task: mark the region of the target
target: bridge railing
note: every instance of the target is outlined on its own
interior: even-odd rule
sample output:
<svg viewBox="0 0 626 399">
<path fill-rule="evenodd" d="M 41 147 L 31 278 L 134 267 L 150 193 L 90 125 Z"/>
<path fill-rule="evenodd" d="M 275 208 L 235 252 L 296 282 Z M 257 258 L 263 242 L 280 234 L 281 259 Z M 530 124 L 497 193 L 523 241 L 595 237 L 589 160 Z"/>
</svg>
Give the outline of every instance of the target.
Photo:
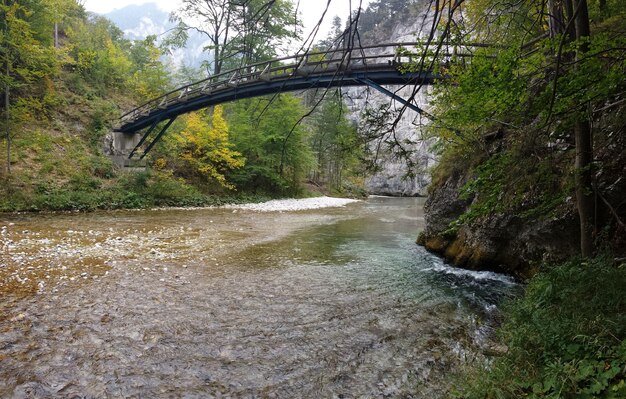
<svg viewBox="0 0 626 399">
<path fill-rule="evenodd" d="M 334 73 L 339 76 L 347 71 L 372 68 L 378 66 L 399 65 L 417 60 L 422 55 L 411 52 L 424 46 L 424 42 L 405 42 L 403 43 L 391 43 L 347 49 L 335 49 L 327 51 L 319 51 L 293 55 L 253 64 L 224 72 L 178 88 L 147 102 L 125 114 L 121 118 L 121 125 L 133 122 L 149 115 L 156 110 L 165 109 L 173 105 L 234 88 L 244 85 L 294 77 L 300 77 L 325 73 Z M 470 57 L 476 48 L 490 46 L 482 43 L 471 43 L 462 45 L 446 45 L 444 53 L 439 55 L 445 60 L 457 57 Z"/>
</svg>

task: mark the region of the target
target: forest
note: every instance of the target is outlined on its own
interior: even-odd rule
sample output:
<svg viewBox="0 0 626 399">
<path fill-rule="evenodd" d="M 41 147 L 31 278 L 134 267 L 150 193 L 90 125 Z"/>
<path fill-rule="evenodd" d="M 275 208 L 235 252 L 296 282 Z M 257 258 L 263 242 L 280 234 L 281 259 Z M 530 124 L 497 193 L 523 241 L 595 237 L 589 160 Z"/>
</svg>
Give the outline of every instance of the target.
<svg viewBox="0 0 626 399">
<path fill-rule="evenodd" d="M 290 93 L 228 104 L 180 118 L 147 161 L 145 172 L 130 174 L 121 172 L 101 153 L 105 137 L 114 127 L 122 113 L 177 86 L 238 65 L 275 58 L 285 42 L 299 35 L 299 25 L 295 19 L 291 2 L 282 0 L 269 8 L 261 1 L 229 8 L 222 25 L 214 28 L 222 35 L 206 50 L 214 53 L 213 62 L 198 69 L 189 67 L 175 68 L 168 64 L 167 53 L 185 44 L 188 30 L 203 28 L 186 26 L 181 18 L 178 28 L 158 44 L 156 36 L 134 41 L 126 39 L 122 31 L 104 17 L 89 13 L 75 0 L 49 1 L 5 1 L 2 6 L 2 82 L 2 156 L 0 209 L 4 211 L 35 210 L 81 210 L 127 208 L 173 205 L 203 205 L 276 197 L 309 195 L 309 191 L 322 191 L 339 195 L 362 196 L 366 145 L 357 135 L 357 126 L 349 120 L 339 92 L 303 96 Z M 259 28 L 245 17 L 265 12 L 272 22 Z M 187 0 L 179 13 L 204 12 L 196 2 Z"/>
</svg>

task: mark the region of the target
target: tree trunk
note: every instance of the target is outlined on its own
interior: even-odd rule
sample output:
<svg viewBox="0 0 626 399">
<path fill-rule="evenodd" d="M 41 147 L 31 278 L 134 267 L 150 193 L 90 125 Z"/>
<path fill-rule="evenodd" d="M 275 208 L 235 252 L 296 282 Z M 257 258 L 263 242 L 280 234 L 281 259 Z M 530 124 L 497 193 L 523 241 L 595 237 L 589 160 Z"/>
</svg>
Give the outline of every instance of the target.
<svg viewBox="0 0 626 399">
<path fill-rule="evenodd" d="M 554 0 L 548 0 L 547 4 L 550 15 L 548 21 L 550 38 L 556 38 L 559 34 L 563 33 L 564 28 L 566 24 L 564 21 L 563 14 L 562 5 Z"/>
<path fill-rule="evenodd" d="M 581 252 L 582 257 L 589 257 L 593 255 L 594 245 L 594 219 L 595 199 L 593 193 L 592 177 L 593 173 L 592 167 L 593 163 L 593 145 L 591 123 L 587 116 L 586 119 L 576 122 L 574 128 L 576 151 L 575 174 L 577 206 L 580 220 Z M 574 8 L 578 11 L 575 22 L 576 32 L 576 39 L 581 42 L 577 55 L 577 59 L 581 59 L 589 49 L 587 41 L 590 36 L 590 27 L 587 4 L 587 0 L 573 0 Z"/>
<path fill-rule="evenodd" d="M 55 22 L 54 27 L 54 44 L 55 48 L 59 49 L 59 45 L 58 28 L 58 23 Z"/>
<path fill-rule="evenodd" d="M 569 21 L 575 17 L 574 4 L 573 6 L 572 0 L 566 0 L 565 3 L 565 11 L 567 15 L 568 20 L 567 24 L 568 28 L 566 33 L 568 34 L 570 40 L 572 41 L 576 40 L 576 29 L 575 24 L 569 23 Z"/>
<path fill-rule="evenodd" d="M 10 75 L 9 64 L 8 58 L 7 56 L 6 65 L 6 70 L 7 82 L 5 88 L 5 119 L 6 126 L 7 154 L 7 172 L 10 176 L 11 172 L 11 147 L 10 124 L 10 99 L 9 84 L 8 79 Z"/>
<path fill-rule="evenodd" d="M 580 220 L 581 246 L 581 255 L 584 257 L 589 257 L 593 255 L 594 228 L 594 213 L 595 207 L 592 182 L 592 178 L 593 172 L 592 168 L 593 158 L 591 127 L 589 120 L 576 122 L 574 130 L 576 149 L 575 175 L 577 206 Z"/>
<path fill-rule="evenodd" d="M 605 18 L 609 16 L 609 9 L 606 0 L 599 0 L 599 6 L 602 16 Z"/>
</svg>

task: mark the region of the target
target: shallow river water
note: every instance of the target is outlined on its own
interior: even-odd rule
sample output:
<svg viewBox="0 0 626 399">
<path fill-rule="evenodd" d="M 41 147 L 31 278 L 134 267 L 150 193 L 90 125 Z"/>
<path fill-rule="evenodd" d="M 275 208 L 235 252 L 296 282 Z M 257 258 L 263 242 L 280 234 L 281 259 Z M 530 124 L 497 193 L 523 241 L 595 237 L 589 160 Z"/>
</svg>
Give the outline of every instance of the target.
<svg viewBox="0 0 626 399">
<path fill-rule="evenodd" d="M 423 223 L 422 199 L 372 198 L 343 207 L 289 212 L 260 212 L 242 209 L 219 209 L 128 211 L 75 214 L 0 216 L 0 398 L 203 398 L 207 397 L 294 398 L 430 398 L 440 396 L 450 387 L 450 374 L 484 345 L 497 304 L 516 289 L 514 282 L 503 275 L 455 270 L 413 243 Z"/>
</svg>

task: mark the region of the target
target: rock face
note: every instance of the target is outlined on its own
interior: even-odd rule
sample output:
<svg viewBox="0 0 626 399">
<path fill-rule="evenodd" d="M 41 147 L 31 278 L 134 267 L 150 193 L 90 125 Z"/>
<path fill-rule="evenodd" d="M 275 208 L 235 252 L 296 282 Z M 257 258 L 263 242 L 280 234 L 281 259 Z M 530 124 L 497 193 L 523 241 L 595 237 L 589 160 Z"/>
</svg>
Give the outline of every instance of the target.
<svg viewBox="0 0 626 399">
<path fill-rule="evenodd" d="M 411 152 L 411 159 L 417 166 L 409 178 L 407 162 L 386 149 L 384 145 L 380 146 L 381 141 L 373 141 L 370 145 L 370 149 L 377 154 L 378 171 L 366 179 L 366 187 L 369 193 L 377 195 L 402 196 L 425 196 L 431 180 L 429 170 L 436 161 L 431 149 L 433 141 L 421 140 L 419 126 L 429 122 L 413 110 L 405 110 L 394 131 L 395 139 L 400 142 Z M 389 43 L 413 42 L 419 39 L 431 24 L 431 20 L 425 15 L 427 7 L 419 5 L 412 1 L 411 18 L 396 14 L 393 21 L 385 21 L 385 26 L 392 26 L 392 30 L 385 30 L 379 23 L 372 31 L 364 32 L 362 45 Z M 343 90 L 345 101 L 351 113 L 351 119 L 358 123 L 361 130 L 367 130 L 368 126 L 363 126 L 363 113 L 366 108 L 375 109 L 385 105 L 390 105 L 390 116 L 386 123 L 391 124 L 395 119 L 395 112 L 404 107 L 400 103 L 377 91 L 365 88 L 348 88 Z M 428 89 L 424 86 L 413 101 L 422 109 L 428 109 Z M 413 87 L 390 86 L 386 88 L 407 100 L 413 93 Z"/>
<path fill-rule="evenodd" d="M 413 177 L 406 177 L 406 165 L 391 160 L 387 160 L 384 164 L 382 171 L 366 179 L 365 184 L 369 193 L 374 195 L 397 196 L 425 196 L 427 193 L 427 188 L 430 182 L 428 173 L 420 173 Z"/>
<path fill-rule="evenodd" d="M 549 218 L 528 221 L 516 214 L 493 214 L 476 221 L 470 226 L 462 226 L 455 232 L 450 230 L 450 224 L 466 211 L 474 199 L 463 199 L 458 195 L 462 188 L 472 176 L 468 175 L 452 175 L 441 185 L 432 188 L 425 205 L 426 230 L 418 237 L 417 243 L 424 246 L 430 251 L 442 256 L 451 263 L 457 266 L 474 270 L 489 270 L 511 274 L 522 280 L 532 276 L 542 261 L 561 261 L 578 254 L 578 226 L 574 209 L 557 218 Z"/>
<path fill-rule="evenodd" d="M 412 161 L 416 163 L 417 170 L 413 171 L 414 175 L 409 178 L 407 161 L 384 149 L 378 153 L 378 171 L 366 179 L 366 188 L 370 194 L 396 196 L 426 196 L 428 187 L 431 182 L 429 168 L 435 164 L 436 160 L 431 150 L 432 140 L 420 140 L 419 124 L 427 122 L 414 111 L 406 109 L 395 129 L 395 138 L 400 142 L 413 142 L 413 144 L 405 144 L 406 148 L 410 150 Z M 351 113 L 351 118 L 364 130 L 368 128 L 361 120 L 362 113 L 366 106 L 373 108 L 390 104 L 391 110 L 401 110 L 401 104 L 380 93 L 369 91 L 363 88 L 349 88 L 344 90 L 344 98 Z M 393 91 L 397 91 L 400 96 L 406 98 L 411 97 L 412 87 L 401 88 L 403 87 L 387 87 Z M 421 93 L 415 98 L 421 108 L 427 108 L 427 94 Z M 371 152 L 376 152 L 380 141 L 376 140 L 370 143 Z M 392 124 L 394 117 L 390 117 L 387 123 Z"/>
<path fill-rule="evenodd" d="M 513 141 L 509 141 L 506 134 L 493 136 L 484 142 L 488 149 L 484 155 L 471 161 L 448 159 L 445 167 L 438 169 L 436 180 L 429 189 L 429 195 L 424 208 L 426 228 L 417 241 L 429 250 L 445 257 L 448 261 L 458 266 L 473 269 L 489 269 L 514 275 L 522 279 L 531 276 L 543 263 L 559 263 L 580 254 L 579 220 L 575 201 L 574 188 L 569 186 L 574 167 L 572 150 L 561 152 L 549 160 L 557 169 L 560 182 L 555 185 L 542 187 L 533 191 L 537 181 L 545 172 L 526 167 L 522 169 L 533 175 L 525 176 L 527 184 L 500 187 L 510 194 L 519 190 L 525 193 L 524 200 L 501 208 L 506 210 L 501 213 L 494 212 L 470 221 L 466 220 L 458 228 L 454 223 L 475 204 L 477 210 L 486 203 L 478 197 L 467 198 L 460 195 L 468 183 L 478 177 L 490 179 L 484 175 L 480 176 L 480 165 L 485 165 L 492 156 L 503 151 L 511 151 L 511 145 L 529 137 L 535 137 L 531 129 L 527 137 L 517 130 Z M 601 118 L 598 124 L 611 133 L 603 142 L 600 134 L 596 142 L 595 162 L 601 166 L 594 175 L 595 187 L 598 198 L 595 215 L 597 230 L 595 234 L 597 248 L 600 254 L 614 256 L 620 263 L 626 256 L 626 229 L 623 222 L 626 218 L 626 150 L 626 139 L 623 109 Z M 558 204 L 548 211 L 541 207 L 545 198 L 558 197 Z M 504 178 L 510 181 L 518 181 L 516 174 L 521 170 L 511 171 L 504 170 Z M 536 145 L 534 151 L 541 151 L 542 145 Z"/>
</svg>

